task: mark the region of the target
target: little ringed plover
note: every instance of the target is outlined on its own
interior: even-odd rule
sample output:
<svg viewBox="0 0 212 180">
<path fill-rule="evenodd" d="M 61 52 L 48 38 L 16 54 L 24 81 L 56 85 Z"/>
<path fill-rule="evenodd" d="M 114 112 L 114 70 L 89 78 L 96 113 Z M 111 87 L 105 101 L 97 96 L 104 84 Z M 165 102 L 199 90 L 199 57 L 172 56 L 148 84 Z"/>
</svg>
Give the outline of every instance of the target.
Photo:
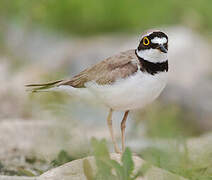
<svg viewBox="0 0 212 180">
<path fill-rule="evenodd" d="M 168 49 L 168 36 L 163 32 L 159 30 L 151 30 L 146 32 L 142 36 L 137 49 L 128 50 L 108 58 L 83 71 L 69 80 L 63 80 L 42 84 L 32 84 L 26 85 L 32 92 L 49 91 L 64 91 L 75 97 L 101 101 L 100 102 L 109 108 L 109 113 L 107 118 L 107 122 L 115 149 L 115 152 L 120 153 L 119 149 L 114 136 L 112 125 L 112 115 L 113 111 L 125 111 L 121 124 L 122 144 L 122 153 L 125 148 L 125 133 L 126 121 L 129 111 L 135 109 L 140 109 L 157 98 L 164 88 L 167 82 L 168 66 L 168 59 L 167 55 Z"/>
</svg>

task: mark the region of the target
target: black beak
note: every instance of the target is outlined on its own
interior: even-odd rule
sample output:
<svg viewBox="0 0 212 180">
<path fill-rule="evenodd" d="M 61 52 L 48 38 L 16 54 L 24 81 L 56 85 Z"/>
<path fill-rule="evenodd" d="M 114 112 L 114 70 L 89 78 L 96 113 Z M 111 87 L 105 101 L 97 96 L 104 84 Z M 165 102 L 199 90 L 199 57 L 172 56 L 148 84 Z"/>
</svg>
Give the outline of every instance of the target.
<svg viewBox="0 0 212 180">
<path fill-rule="evenodd" d="M 165 45 L 160 45 L 156 48 L 159 49 L 161 52 L 166 53 L 169 51 L 163 46 Z"/>
</svg>

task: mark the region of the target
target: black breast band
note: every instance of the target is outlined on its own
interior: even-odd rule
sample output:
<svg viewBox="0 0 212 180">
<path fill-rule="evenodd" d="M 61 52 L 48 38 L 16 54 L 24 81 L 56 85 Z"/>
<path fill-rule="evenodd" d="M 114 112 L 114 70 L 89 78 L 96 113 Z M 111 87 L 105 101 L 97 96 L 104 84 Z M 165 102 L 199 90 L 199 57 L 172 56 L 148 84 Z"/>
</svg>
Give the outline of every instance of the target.
<svg viewBox="0 0 212 180">
<path fill-rule="evenodd" d="M 140 69 L 141 71 L 146 72 L 152 75 L 156 74 L 160 72 L 165 72 L 163 71 L 167 72 L 168 70 L 168 60 L 167 60 L 163 62 L 154 63 L 149 61 L 145 60 L 137 55 L 137 54 L 136 50 L 135 53 L 141 64 L 141 68 Z"/>
</svg>

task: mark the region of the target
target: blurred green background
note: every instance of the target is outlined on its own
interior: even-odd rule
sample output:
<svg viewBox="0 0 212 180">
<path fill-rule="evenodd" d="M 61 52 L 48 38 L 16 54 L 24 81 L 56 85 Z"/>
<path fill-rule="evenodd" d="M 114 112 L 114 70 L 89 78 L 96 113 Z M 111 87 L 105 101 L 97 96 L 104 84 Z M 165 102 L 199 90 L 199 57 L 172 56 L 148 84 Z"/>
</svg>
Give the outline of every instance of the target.
<svg viewBox="0 0 212 180">
<path fill-rule="evenodd" d="M 0 11 L 1 19 L 7 21 L 11 20 L 29 27 L 33 27 L 38 25 L 50 29 L 72 34 L 89 35 L 96 35 L 97 33 L 120 32 L 134 32 L 143 29 L 167 25 L 180 24 L 184 24 L 192 27 L 200 31 L 208 33 L 212 31 L 212 13 L 211 9 L 212 5 L 212 0 L 165 0 L 161 1 L 155 0 L 148 1 L 144 0 L 91 0 L 87 1 L 81 0 L 23 0 L 1 0 Z"/>
</svg>

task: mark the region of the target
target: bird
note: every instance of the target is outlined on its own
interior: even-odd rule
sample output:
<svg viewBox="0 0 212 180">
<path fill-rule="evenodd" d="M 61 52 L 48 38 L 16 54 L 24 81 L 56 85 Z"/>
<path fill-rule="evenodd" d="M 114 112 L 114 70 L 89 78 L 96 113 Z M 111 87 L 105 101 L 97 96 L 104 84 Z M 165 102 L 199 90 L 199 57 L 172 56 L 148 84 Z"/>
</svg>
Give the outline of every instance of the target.
<svg viewBox="0 0 212 180">
<path fill-rule="evenodd" d="M 70 95 L 82 99 L 86 99 L 99 101 L 107 107 L 109 111 L 107 118 L 107 123 L 114 148 L 116 153 L 123 153 L 125 149 L 125 134 L 126 122 L 128 115 L 131 110 L 140 109 L 144 108 L 148 104 L 155 100 L 166 86 L 168 77 L 168 37 L 162 30 L 147 30 L 146 32 L 142 33 L 138 44 L 137 48 L 128 50 L 107 58 L 81 72 L 75 76 L 69 79 L 55 81 L 42 84 L 30 84 L 26 85 L 30 90 L 31 92 L 54 91 L 61 91 L 66 92 Z M 121 136 L 122 150 L 120 150 L 115 138 L 112 123 L 112 115 L 114 111 L 122 111 L 124 114 L 121 123 Z"/>
</svg>

